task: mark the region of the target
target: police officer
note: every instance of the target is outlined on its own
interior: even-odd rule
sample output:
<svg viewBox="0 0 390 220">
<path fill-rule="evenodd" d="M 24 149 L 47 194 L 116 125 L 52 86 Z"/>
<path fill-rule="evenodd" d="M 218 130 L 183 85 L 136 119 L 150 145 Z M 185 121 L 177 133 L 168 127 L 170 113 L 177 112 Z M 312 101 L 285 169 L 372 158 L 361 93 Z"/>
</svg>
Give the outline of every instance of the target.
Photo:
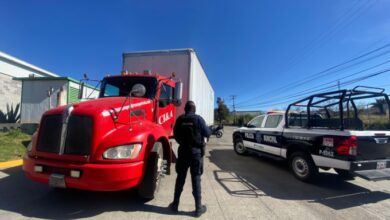
<svg viewBox="0 0 390 220">
<path fill-rule="evenodd" d="M 205 138 L 208 138 L 211 134 L 210 128 L 206 126 L 204 119 L 200 116 L 195 114 L 196 110 L 195 103 L 192 101 L 188 101 L 185 106 L 185 114 L 180 116 L 177 120 L 174 129 L 174 137 L 179 144 L 178 155 L 176 163 L 176 167 L 177 177 L 175 186 L 174 199 L 172 203 L 168 206 L 172 211 L 177 212 L 181 193 L 182 193 L 188 169 L 190 167 L 193 194 L 195 201 L 195 216 L 198 217 L 205 213 L 207 209 L 205 205 L 202 205 L 201 198 L 201 176 L 203 172 L 203 161 L 205 142 Z"/>
</svg>

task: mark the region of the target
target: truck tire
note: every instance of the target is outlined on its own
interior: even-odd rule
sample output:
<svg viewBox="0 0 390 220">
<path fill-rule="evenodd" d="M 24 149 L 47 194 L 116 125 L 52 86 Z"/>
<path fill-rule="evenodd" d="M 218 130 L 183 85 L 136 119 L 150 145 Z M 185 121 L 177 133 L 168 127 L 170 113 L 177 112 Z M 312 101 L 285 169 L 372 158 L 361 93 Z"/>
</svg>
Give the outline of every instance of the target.
<svg viewBox="0 0 390 220">
<path fill-rule="evenodd" d="M 163 158 L 163 152 L 162 145 L 160 142 L 156 142 L 153 148 L 153 149 L 157 149 L 156 150 L 150 153 L 148 161 L 146 165 L 147 167 L 146 166 L 144 177 L 140 185 L 139 184 L 138 192 L 140 196 L 141 197 L 149 200 L 154 198 L 156 193 L 157 193 L 159 184 L 161 179 L 163 176 L 163 167 L 164 163 Z"/>
<path fill-rule="evenodd" d="M 354 178 L 354 176 L 347 170 L 338 169 L 334 168 L 334 169 L 337 173 L 338 175 L 344 179 L 349 180 L 353 180 Z"/>
<path fill-rule="evenodd" d="M 290 156 L 289 163 L 290 168 L 296 178 L 304 182 L 311 182 L 315 180 L 318 174 L 318 169 L 308 154 L 304 152 L 295 152 Z"/>
<path fill-rule="evenodd" d="M 217 131 L 216 136 L 217 138 L 221 138 L 223 136 L 223 132 L 221 131 Z"/>
<path fill-rule="evenodd" d="M 238 142 L 234 142 L 234 148 L 235 152 L 239 155 L 246 155 L 247 153 L 247 151 L 242 141 L 236 141 Z"/>
</svg>

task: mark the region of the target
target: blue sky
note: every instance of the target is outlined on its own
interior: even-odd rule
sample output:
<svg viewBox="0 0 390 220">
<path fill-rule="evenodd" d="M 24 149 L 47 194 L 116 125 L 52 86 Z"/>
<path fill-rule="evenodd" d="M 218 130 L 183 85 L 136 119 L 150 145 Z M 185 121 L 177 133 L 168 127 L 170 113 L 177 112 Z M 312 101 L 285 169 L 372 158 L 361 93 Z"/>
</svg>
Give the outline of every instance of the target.
<svg viewBox="0 0 390 220">
<path fill-rule="evenodd" d="M 79 79 L 83 73 L 88 73 L 91 78 L 100 78 L 108 73 L 119 73 L 121 66 L 121 53 L 130 51 L 181 48 L 195 48 L 217 96 L 223 97 L 231 109 L 229 95 L 237 95 L 237 108 L 250 110 L 282 108 L 294 97 L 298 98 L 326 83 L 334 81 L 331 85 L 336 85 L 336 80 L 384 62 L 390 59 L 390 55 L 386 53 L 368 61 L 337 72 L 323 74 L 323 76 L 298 86 L 291 85 L 327 68 L 384 45 L 390 43 L 390 2 L 385 0 L 338 1 L 334 0 L 299 0 L 207 1 L 203 0 L 191 1 L 65 1 L 57 0 L 36 1 L 0 0 L 0 50 L 11 55 L 58 74 Z M 385 73 L 357 83 L 372 86 L 384 86 L 390 89 L 390 73 Z M 390 67 L 390 62 L 340 81 L 343 89 L 343 82 Z M 350 88 L 356 84 L 351 84 L 344 87 Z"/>
</svg>

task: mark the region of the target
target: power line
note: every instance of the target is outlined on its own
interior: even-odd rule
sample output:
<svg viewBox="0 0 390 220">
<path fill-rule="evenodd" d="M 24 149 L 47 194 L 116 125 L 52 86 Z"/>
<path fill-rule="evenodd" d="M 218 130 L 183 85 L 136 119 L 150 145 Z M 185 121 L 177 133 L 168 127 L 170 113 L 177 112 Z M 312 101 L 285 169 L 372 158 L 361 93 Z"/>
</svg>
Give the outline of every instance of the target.
<svg viewBox="0 0 390 220">
<path fill-rule="evenodd" d="M 355 78 L 345 82 L 341 83 L 340 82 L 340 86 L 344 86 L 349 85 L 371 78 L 385 73 L 390 72 L 390 68 L 387 68 L 374 73 L 371 73 L 361 77 Z M 283 101 L 271 102 L 267 102 L 267 104 L 258 103 L 258 104 L 244 106 L 240 106 L 241 108 L 248 107 L 261 107 L 273 105 L 277 105 L 291 102 L 292 101 L 297 99 L 297 97 L 301 97 L 307 95 L 305 94 L 301 94 L 303 95 L 293 96 L 288 98 Z M 339 86 L 337 85 L 334 85 L 318 89 L 311 92 L 317 92 L 330 89 Z"/>
<path fill-rule="evenodd" d="M 327 31 L 322 32 L 318 37 L 313 40 L 302 49 L 300 55 L 304 58 L 298 59 L 299 56 L 295 56 L 292 60 L 291 64 L 284 72 L 292 71 L 296 66 L 304 60 L 311 54 L 315 51 L 324 46 L 326 41 L 333 38 L 338 31 L 343 30 L 361 15 L 364 11 L 365 6 L 367 11 L 370 1 L 367 1 L 355 9 L 359 2 L 360 1 L 356 1 L 354 5 L 336 21 L 334 26 L 333 26 Z"/>
<path fill-rule="evenodd" d="M 274 92 L 278 92 L 280 93 L 292 87 L 295 87 L 306 83 L 314 80 L 318 78 L 318 76 L 323 76 L 328 72 L 332 70 L 334 70 L 346 64 L 353 62 L 362 58 L 370 55 L 386 48 L 390 47 L 390 43 L 389 43 L 380 47 L 365 53 L 353 58 L 347 60 L 343 62 L 316 73 L 312 74 L 305 78 L 300 80 L 294 81 L 294 82 L 270 91 L 263 93 L 264 94 L 249 99 L 238 103 L 236 104 L 241 104 L 250 102 L 267 94 Z M 390 51 L 385 52 L 370 58 L 366 59 L 366 61 L 369 60 L 376 58 L 385 54 L 389 53 Z M 362 63 L 360 61 L 357 65 Z M 353 65 L 348 66 L 352 68 Z"/>
<path fill-rule="evenodd" d="M 292 95 L 287 95 L 280 97 L 280 94 L 277 95 L 267 99 L 267 100 L 274 99 L 279 98 L 277 99 L 282 99 L 288 97 L 295 97 L 312 92 L 314 91 L 312 90 L 316 90 L 320 87 L 331 84 L 337 83 L 337 81 L 340 81 L 347 78 L 357 75 L 366 71 L 374 69 L 385 64 L 390 63 L 390 59 L 386 61 L 373 66 L 367 68 L 362 70 L 348 75 L 326 83 L 321 84 L 299 92 L 291 94 Z M 262 102 L 265 103 L 267 103 L 267 101 Z M 240 105 L 237 106 L 241 107 Z"/>
</svg>

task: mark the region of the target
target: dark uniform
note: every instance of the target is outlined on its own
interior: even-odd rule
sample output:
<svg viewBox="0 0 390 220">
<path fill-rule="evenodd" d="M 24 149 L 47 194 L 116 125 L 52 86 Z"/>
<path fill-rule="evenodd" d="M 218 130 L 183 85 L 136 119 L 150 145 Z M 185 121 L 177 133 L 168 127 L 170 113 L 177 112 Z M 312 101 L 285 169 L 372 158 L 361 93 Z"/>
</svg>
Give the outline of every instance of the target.
<svg viewBox="0 0 390 220">
<path fill-rule="evenodd" d="M 180 116 L 177 120 L 174 129 L 175 138 L 180 145 L 178 151 L 178 157 L 176 163 L 176 167 L 177 177 L 175 187 L 174 200 L 172 204 L 170 205 L 173 210 L 177 211 L 177 209 L 187 174 L 188 168 L 190 168 L 193 192 L 196 208 L 196 214 L 200 216 L 205 210 L 205 205 L 202 212 L 201 193 L 201 176 L 203 173 L 203 160 L 205 143 L 203 138 L 208 138 L 211 134 L 210 128 L 206 126 L 204 119 L 200 116 L 195 114 L 195 109 L 194 111 L 186 111 L 186 114 Z M 185 109 L 187 110 L 187 104 Z"/>
</svg>

